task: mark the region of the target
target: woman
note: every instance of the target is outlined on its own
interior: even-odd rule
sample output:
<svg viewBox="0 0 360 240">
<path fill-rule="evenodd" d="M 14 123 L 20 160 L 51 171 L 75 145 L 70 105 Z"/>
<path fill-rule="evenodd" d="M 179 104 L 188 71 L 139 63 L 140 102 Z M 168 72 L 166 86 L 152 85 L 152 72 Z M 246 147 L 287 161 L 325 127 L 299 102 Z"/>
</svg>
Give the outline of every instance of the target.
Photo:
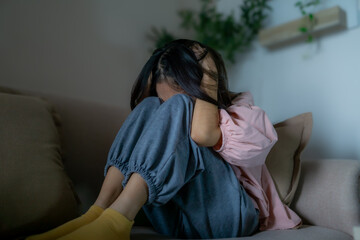
<svg viewBox="0 0 360 240">
<path fill-rule="evenodd" d="M 30 237 L 27 239 L 130 239 L 130 231 L 137 213 L 142 208 L 155 229 L 160 233 L 180 238 L 217 238 L 249 236 L 258 230 L 292 228 L 301 222 L 295 213 L 282 204 L 278 196 L 274 185 L 264 163 L 266 156 L 277 140 L 277 135 L 272 125 L 264 112 L 253 104 L 249 93 L 235 95 L 227 90 L 227 75 L 222 58 L 215 50 L 198 42 L 184 39 L 178 39 L 155 51 L 143 68 L 133 88 L 131 99 L 132 111 L 120 129 L 110 149 L 105 170 L 105 179 L 99 195 L 93 206 L 82 216 L 46 233 Z"/>
</svg>

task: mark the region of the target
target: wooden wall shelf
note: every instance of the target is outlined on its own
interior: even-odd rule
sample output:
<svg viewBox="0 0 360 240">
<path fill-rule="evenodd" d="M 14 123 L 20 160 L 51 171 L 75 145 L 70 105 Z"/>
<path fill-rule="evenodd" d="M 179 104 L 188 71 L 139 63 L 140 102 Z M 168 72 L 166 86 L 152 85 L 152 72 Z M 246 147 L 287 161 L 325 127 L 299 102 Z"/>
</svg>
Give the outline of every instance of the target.
<svg viewBox="0 0 360 240">
<path fill-rule="evenodd" d="M 307 34 L 300 32 L 299 28 L 303 27 L 307 27 L 309 30 L 310 23 L 309 18 L 305 16 L 301 18 L 278 26 L 267 29 L 264 29 L 259 32 L 259 42 L 264 46 L 270 48 L 278 47 L 302 40 L 304 40 L 307 38 Z M 321 35 L 346 28 L 346 14 L 344 10 L 337 6 L 322 10 L 314 14 L 315 24 L 312 30 L 311 35 L 315 37 Z"/>
</svg>

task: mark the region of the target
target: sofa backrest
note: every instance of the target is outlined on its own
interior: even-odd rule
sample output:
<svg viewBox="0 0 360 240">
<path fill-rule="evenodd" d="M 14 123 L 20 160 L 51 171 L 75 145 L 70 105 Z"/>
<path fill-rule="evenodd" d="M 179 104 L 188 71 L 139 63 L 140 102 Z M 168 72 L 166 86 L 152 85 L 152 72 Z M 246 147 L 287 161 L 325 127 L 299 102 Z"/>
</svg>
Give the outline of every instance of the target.
<svg viewBox="0 0 360 240">
<path fill-rule="evenodd" d="M 96 199 L 104 179 L 104 167 L 106 162 L 108 151 L 114 138 L 131 109 L 122 109 L 115 105 L 108 105 L 76 99 L 74 99 L 35 92 L 25 92 L 29 94 L 39 96 L 52 103 L 60 117 L 62 142 L 63 148 L 63 158 L 66 172 L 72 180 L 76 191 L 82 203 L 81 208 L 82 211 L 87 210 Z"/>
</svg>

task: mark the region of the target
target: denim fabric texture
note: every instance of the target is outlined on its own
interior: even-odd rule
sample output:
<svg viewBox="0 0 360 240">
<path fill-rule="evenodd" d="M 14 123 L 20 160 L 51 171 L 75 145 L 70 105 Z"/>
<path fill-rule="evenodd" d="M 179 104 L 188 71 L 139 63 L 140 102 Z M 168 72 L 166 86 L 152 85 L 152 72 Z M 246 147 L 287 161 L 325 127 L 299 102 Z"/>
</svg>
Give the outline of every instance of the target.
<svg viewBox="0 0 360 240">
<path fill-rule="evenodd" d="M 110 149 L 105 170 L 105 176 L 110 166 L 115 166 L 125 175 L 123 186 L 125 186 L 133 172 L 139 173 L 147 183 L 149 191 L 148 201 L 142 208 L 157 232 L 174 237 L 185 238 L 222 238 L 246 236 L 253 234 L 258 228 L 258 212 L 244 189 L 238 181 L 230 165 L 210 148 L 198 146 L 190 137 L 191 123 L 194 103 L 190 97 L 184 94 L 177 94 L 163 103 L 158 97 L 146 97 L 130 114 L 120 129 Z"/>
</svg>

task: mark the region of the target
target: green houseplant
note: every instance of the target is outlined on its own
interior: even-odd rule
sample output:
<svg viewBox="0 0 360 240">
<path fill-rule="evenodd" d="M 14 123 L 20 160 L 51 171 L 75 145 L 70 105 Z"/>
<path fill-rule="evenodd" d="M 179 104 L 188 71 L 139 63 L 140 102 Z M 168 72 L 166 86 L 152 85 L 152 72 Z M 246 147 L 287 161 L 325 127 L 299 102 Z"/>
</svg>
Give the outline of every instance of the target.
<svg viewBox="0 0 360 240">
<path fill-rule="evenodd" d="M 241 52 L 247 49 L 256 36 L 258 32 L 263 26 L 263 24 L 267 17 L 267 10 L 271 9 L 267 2 L 270 0 L 244 0 L 240 6 L 240 16 L 238 21 L 236 20 L 233 12 L 227 16 L 217 11 L 214 0 L 201 0 L 201 8 L 199 12 L 189 9 L 185 9 L 178 11 L 178 14 L 182 19 L 180 27 L 186 30 L 194 30 L 195 34 L 194 39 L 207 45 L 222 53 L 225 59 L 229 60 L 231 63 L 235 63 L 235 55 L 237 52 Z M 154 42 L 155 48 L 163 46 L 164 44 L 177 38 L 165 29 L 166 28 L 158 29 L 152 26 L 151 32 L 147 37 Z"/>
<path fill-rule="evenodd" d="M 299 8 L 300 12 L 301 12 L 302 16 L 307 16 L 308 22 L 308 23 L 305 27 L 305 25 L 299 28 L 299 31 L 305 34 L 307 34 L 307 42 L 312 42 L 313 40 L 312 31 L 317 21 L 312 12 L 307 12 L 307 10 L 306 9 L 310 7 L 318 5 L 320 2 L 320 0 L 311 0 L 307 2 L 302 1 L 298 1 L 295 3 L 295 7 Z"/>
</svg>

